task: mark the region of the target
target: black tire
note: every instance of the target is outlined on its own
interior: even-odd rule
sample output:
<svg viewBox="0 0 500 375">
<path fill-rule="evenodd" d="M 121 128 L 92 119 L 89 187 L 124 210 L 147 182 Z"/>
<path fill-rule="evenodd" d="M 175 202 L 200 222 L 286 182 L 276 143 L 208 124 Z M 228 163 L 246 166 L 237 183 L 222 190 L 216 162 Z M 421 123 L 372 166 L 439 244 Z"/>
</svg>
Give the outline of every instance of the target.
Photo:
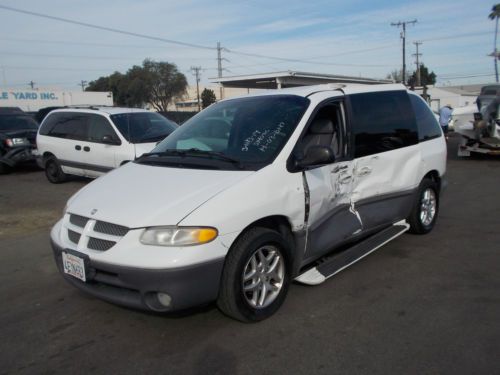
<svg viewBox="0 0 500 375">
<path fill-rule="evenodd" d="M 416 234 L 426 234 L 430 232 L 433 228 L 436 222 L 438 216 L 439 210 L 439 189 L 437 184 L 432 180 L 428 178 L 424 178 L 419 186 L 417 195 L 410 215 L 408 218 L 408 222 L 410 226 L 409 232 Z M 434 214 L 429 222 L 422 221 L 422 216 L 424 195 L 430 190 L 432 191 L 435 199 L 435 210 Z"/>
<path fill-rule="evenodd" d="M 220 310 L 228 316 L 243 322 L 257 322 L 267 318 L 274 314 L 281 306 L 287 294 L 290 282 L 290 273 L 292 269 L 292 264 L 287 243 L 283 237 L 277 232 L 266 228 L 256 227 L 250 229 L 240 236 L 227 255 L 222 275 L 220 289 L 217 304 Z M 280 289 L 270 304 L 264 307 L 255 307 L 250 304 L 243 289 L 243 276 L 247 265 L 258 250 L 266 246 L 279 250 L 279 254 L 282 258 L 284 267 L 283 278 Z"/>
<path fill-rule="evenodd" d="M 45 161 L 45 174 L 49 182 L 56 184 L 62 183 L 68 180 L 68 176 L 62 170 L 60 164 L 55 156 L 49 156 Z"/>
</svg>

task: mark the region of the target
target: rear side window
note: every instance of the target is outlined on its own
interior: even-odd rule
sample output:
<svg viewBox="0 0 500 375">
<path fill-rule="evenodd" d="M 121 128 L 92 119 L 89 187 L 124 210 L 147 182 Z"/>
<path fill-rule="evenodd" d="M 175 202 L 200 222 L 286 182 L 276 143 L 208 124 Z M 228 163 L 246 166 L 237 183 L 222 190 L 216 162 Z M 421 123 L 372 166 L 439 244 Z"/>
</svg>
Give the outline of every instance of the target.
<svg viewBox="0 0 500 375">
<path fill-rule="evenodd" d="M 429 107 L 424 100 L 419 97 L 415 95 L 409 95 L 412 106 L 415 114 L 418 130 L 419 137 L 419 141 L 424 141 L 436 138 L 441 136 L 441 129 L 437 120 L 435 116 Z"/>
<path fill-rule="evenodd" d="M 360 157 L 393 150 L 418 143 L 417 127 L 408 95 L 405 91 L 394 91 L 392 92 L 377 92 L 351 95 L 350 100 L 352 112 L 352 128 L 354 139 L 355 157 Z"/>
<path fill-rule="evenodd" d="M 40 131 L 40 135 L 47 135 L 55 137 L 79 140 L 86 140 L 88 131 L 88 115 L 81 113 L 70 113 L 62 112 L 60 113 L 54 113 L 49 116 Z"/>
</svg>

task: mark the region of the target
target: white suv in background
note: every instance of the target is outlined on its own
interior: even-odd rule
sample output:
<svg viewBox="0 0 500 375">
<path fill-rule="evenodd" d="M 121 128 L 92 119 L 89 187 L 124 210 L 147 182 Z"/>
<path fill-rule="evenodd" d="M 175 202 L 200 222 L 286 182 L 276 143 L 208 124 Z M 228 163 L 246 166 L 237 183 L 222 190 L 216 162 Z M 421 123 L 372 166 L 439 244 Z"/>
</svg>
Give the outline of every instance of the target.
<svg viewBox="0 0 500 375">
<path fill-rule="evenodd" d="M 40 126 L 37 137 L 37 142 L 39 153 L 39 164 L 43 168 L 49 181 L 53 183 L 59 183 L 64 182 L 69 174 L 95 178 L 129 161 L 133 160 L 154 148 L 158 142 L 162 140 L 178 127 L 175 123 L 156 113 L 141 109 L 110 107 L 87 107 L 83 108 L 67 108 L 55 110 L 49 113 Z"/>
</svg>

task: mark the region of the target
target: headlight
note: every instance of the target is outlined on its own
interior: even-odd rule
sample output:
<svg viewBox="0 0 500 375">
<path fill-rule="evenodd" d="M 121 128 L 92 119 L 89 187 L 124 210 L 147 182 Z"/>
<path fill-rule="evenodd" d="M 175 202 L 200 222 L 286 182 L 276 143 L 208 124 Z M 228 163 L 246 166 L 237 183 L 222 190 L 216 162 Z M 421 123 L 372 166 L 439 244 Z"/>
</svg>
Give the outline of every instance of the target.
<svg viewBox="0 0 500 375">
<path fill-rule="evenodd" d="M 187 246 L 203 244 L 210 242 L 216 238 L 218 234 L 217 229 L 210 227 L 174 227 L 153 227 L 147 228 L 141 236 L 140 242 L 147 245 L 174 246 Z"/>
</svg>

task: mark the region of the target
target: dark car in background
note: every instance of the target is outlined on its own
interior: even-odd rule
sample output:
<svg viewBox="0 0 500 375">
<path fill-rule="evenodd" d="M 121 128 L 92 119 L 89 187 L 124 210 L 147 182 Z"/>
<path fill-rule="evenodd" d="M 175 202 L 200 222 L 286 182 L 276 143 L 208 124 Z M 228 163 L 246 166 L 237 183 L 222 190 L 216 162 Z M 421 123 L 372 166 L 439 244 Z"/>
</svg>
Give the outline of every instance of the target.
<svg viewBox="0 0 500 375">
<path fill-rule="evenodd" d="M 0 109 L 0 174 L 7 173 L 20 164 L 34 162 L 35 158 L 33 152 L 36 148 L 36 136 L 38 128 L 38 123 L 29 115 L 16 107 L 4 107 Z"/>
</svg>

